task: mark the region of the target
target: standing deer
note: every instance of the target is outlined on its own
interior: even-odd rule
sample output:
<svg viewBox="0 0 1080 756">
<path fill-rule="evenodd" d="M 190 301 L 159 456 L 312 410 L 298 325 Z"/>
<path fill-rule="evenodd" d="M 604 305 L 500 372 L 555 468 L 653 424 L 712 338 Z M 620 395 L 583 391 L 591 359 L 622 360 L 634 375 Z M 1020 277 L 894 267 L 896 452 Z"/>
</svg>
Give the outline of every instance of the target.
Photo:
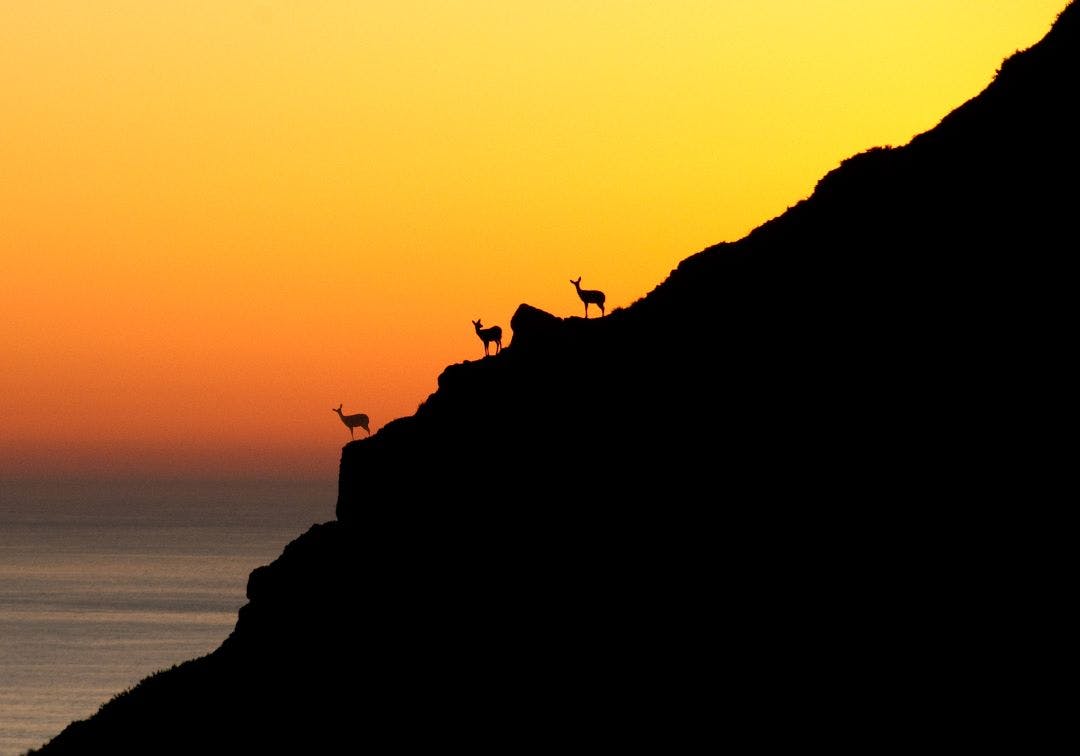
<svg viewBox="0 0 1080 756">
<path fill-rule="evenodd" d="M 473 321 L 476 333 L 483 342 L 485 355 L 488 356 L 489 342 L 494 342 L 496 346 L 496 355 L 501 351 L 501 338 L 502 332 L 500 326 L 494 326 L 486 329 L 482 328 L 481 319 Z"/>
<path fill-rule="evenodd" d="M 569 281 L 575 286 L 579 297 L 585 305 L 585 317 L 588 318 L 589 304 L 596 304 L 601 311 L 603 317 L 605 314 L 605 295 L 602 291 L 596 290 L 581 289 L 580 285 L 581 277 L 576 280 Z"/>
<path fill-rule="evenodd" d="M 351 437 L 355 440 L 354 431 L 354 427 L 362 427 L 370 436 L 369 423 L 369 417 L 365 414 L 360 414 L 344 415 L 342 412 L 342 404 L 339 407 L 332 410 L 337 413 L 350 432 Z"/>
</svg>

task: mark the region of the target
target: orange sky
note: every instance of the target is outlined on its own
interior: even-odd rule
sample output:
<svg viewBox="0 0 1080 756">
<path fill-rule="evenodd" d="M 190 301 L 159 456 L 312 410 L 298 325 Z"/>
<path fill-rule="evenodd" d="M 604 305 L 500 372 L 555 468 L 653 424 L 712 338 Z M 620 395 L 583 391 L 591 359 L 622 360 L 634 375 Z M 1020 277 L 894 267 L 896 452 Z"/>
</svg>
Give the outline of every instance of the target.
<svg viewBox="0 0 1080 756">
<path fill-rule="evenodd" d="M 504 327 L 521 301 L 564 316 L 581 313 L 569 278 L 607 292 L 609 311 L 647 293 L 683 258 L 712 243 L 736 239 L 810 194 L 816 181 L 845 158 L 872 146 L 904 143 L 986 86 L 1004 57 L 1041 39 L 1067 0 L 702 0 L 695 2 L 430 2 L 137 0 L 0 2 L 0 423 L 0 475 L 334 476 L 347 431 L 330 409 L 369 413 L 373 429 L 412 411 L 432 390 L 443 366 L 483 355 L 470 320 Z"/>
</svg>

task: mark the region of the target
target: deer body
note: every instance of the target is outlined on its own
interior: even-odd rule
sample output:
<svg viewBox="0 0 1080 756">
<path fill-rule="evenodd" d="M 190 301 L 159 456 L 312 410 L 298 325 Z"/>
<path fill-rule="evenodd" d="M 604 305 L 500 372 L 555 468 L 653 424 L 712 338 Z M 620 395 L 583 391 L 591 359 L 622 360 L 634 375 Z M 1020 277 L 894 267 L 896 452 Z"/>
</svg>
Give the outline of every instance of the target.
<svg viewBox="0 0 1080 756">
<path fill-rule="evenodd" d="M 594 304 L 601 310 L 602 318 L 605 314 L 605 295 L 602 291 L 583 289 L 580 286 L 581 276 L 576 280 L 569 281 L 575 286 L 578 295 L 584 304 L 585 308 L 585 317 L 588 319 L 589 305 Z"/>
<path fill-rule="evenodd" d="M 332 410 L 337 413 L 350 432 L 351 437 L 355 439 L 354 432 L 354 428 L 359 427 L 364 429 L 370 436 L 369 423 L 369 417 L 365 414 L 360 414 L 344 415 L 342 412 L 342 404 L 339 407 Z"/>
<path fill-rule="evenodd" d="M 482 328 L 481 320 L 477 319 L 473 323 L 476 332 L 479 338 L 483 341 L 485 356 L 489 355 L 489 344 L 494 341 L 496 348 L 496 355 L 501 351 L 501 339 L 502 331 L 499 326 L 495 326 L 488 328 Z"/>
</svg>

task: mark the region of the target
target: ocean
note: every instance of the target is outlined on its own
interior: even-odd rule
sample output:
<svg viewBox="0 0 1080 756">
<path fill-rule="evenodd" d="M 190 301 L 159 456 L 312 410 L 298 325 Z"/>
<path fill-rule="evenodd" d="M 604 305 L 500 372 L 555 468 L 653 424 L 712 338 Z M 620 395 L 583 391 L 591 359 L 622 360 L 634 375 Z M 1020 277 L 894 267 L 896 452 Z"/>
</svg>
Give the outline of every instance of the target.
<svg viewBox="0 0 1080 756">
<path fill-rule="evenodd" d="M 237 481 L 227 482 L 154 482 L 0 481 L 0 756 L 15 756 L 42 745 L 72 721 L 92 715 L 102 704 L 156 671 L 211 652 L 228 636 L 245 601 L 246 580 L 250 571 L 277 558 L 284 546 L 313 524 L 333 520 L 337 480 L 318 482 Z"/>
</svg>

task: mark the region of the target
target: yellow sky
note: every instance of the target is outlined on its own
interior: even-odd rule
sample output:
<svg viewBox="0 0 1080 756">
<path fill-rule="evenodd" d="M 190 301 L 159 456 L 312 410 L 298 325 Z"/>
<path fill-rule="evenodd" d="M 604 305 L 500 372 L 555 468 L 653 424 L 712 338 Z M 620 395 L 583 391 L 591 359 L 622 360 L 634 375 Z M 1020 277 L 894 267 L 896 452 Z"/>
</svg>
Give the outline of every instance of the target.
<svg viewBox="0 0 1080 756">
<path fill-rule="evenodd" d="M 52 474 L 273 475 L 333 477 L 347 431 L 330 409 L 369 413 L 373 429 L 416 409 L 445 365 L 483 355 L 470 320 L 504 327 L 522 301 L 563 316 L 581 313 L 569 278 L 606 291 L 610 310 L 644 296 L 683 258 L 715 242 L 737 239 L 811 193 L 816 181 L 844 158 L 873 146 L 904 143 L 986 86 L 1004 57 L 1041 39 L 1067 0 L 717 0 L 694 2 L 432 2 L 135 0 L 0 2 L 0 476 Z"/>
</svg>

